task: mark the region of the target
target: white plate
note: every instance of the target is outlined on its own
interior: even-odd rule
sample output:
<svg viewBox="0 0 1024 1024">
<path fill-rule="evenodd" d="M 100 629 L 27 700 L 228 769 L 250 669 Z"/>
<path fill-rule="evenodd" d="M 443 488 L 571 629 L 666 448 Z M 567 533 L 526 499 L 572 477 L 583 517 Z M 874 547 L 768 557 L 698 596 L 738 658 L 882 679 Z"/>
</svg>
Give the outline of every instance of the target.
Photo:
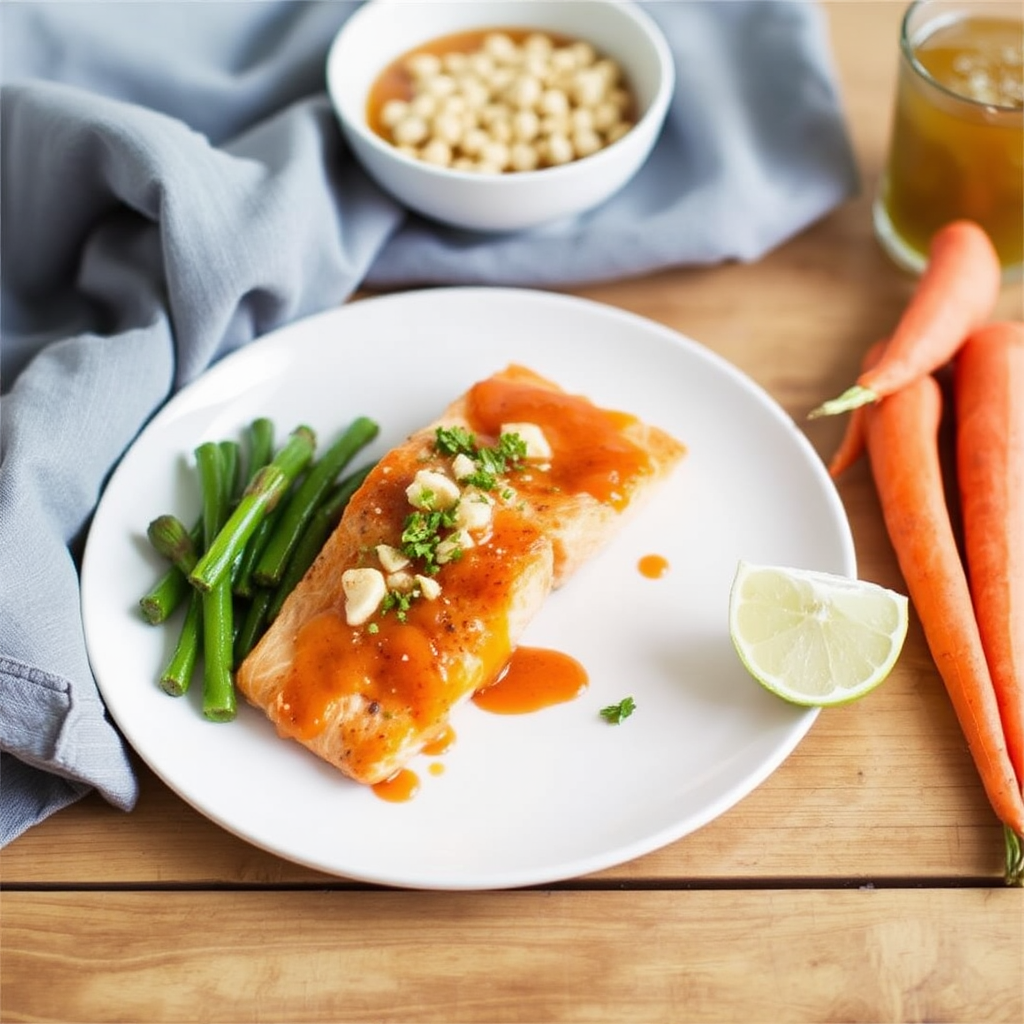
<svg viewBox="0 0 1024 1024">
<path fill-rule="evenodd" d="M 727 632 L 727 596 L 739 558 L 855 575 L 854 545 L 841 503 L 815 452 L 790 418 L 751 380 L 702 346 L 648 320 L 585 300 L 517 289 L 450 288 L 366 299 L 291 325 L 228 357 L 166 404 L 126 454 L 105 491 L 92 525 L 83 565 L 83 613 L 91 662 L 109 710 L 133 748 L 176 793 L 219 825 L 267 851 L 328 873 L 401 887 L 480 889 L 545 883 L 607 868 L 672 842 L 719 816 L 763 781 L 792 751 L 816 717 L 764 693 L 739 664 Z M 404 803 L 387 803 L 291 742 L 280 740 L 262 714 L 245 705 L 234 723 L 216 725 L 201 719 L 196 684 L 184 699 L 169 698 L 155 684 L 177 630 L 144 624 L 136 603 L 163 568 L 145 541 L 146 524 L 164 511 L 190 518 L 199 510 L 190 454 L 199 442 L 237 436 L 256 415 L 272 416 L 280 434 L 307 422 L 327 438 L 360 413 L 377 418 L 383 430 L 368 459 L 432 418 L 468 385 L 513 361 L 521 362 L 604 405 L 635 413 L 677 435 L 690 451 L 669 482 L 607 549 L 550 599 L 522 642 L 561 650 L 580 660 L 591 677 L 588 690 L 575 701 L 523 716 L 492 715 L 470 704 L 455 714 L 456 743 L 440 758 L 419 757 L 412 766 L 422 780 L 418 795 Z M 598 710 L 632 694 L 638 710 L 618 727 L 604 722 Z M 667 558 L 671 569 L 660 580 L 643 577 L 637 561 L 652 552 Z M 441 761 L 444 773 L 432 775 L 430 761 Z"/>
</svg>

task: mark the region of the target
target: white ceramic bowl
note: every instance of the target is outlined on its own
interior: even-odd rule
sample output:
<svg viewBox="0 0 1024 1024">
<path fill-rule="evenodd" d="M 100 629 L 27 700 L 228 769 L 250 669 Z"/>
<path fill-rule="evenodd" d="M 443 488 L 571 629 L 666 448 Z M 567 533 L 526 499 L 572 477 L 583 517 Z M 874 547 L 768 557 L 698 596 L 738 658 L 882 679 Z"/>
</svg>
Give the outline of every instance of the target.
<svg viewBox="0 0 1024 1024">
<path fill-rule="evenodd" d="M 368 173 L 399 201 L 423 215 L 465 229 L 498 232 L 520 230 L 579 213 L 596 206 L 618 191 L 644 163 L 660 132 L 674 90 L 675 76 L 671 51 L 654 21 L 628 0 L 370 0 L 346 21 L 332 44 L 326 67 L 327 89 L 347 142 Z M 392 60 L 424 43 L 462 30 L 527 27 L 585 40 L 601 52 L 620 62 L 636 102 L 637 122 L 622 138 L 592 155 L 558 166 L 516 173 L 480 174 L 435 166 L 405 155 L 370 129 L 366 115 L 369 90 L 379 74 Z"/>
</svg>

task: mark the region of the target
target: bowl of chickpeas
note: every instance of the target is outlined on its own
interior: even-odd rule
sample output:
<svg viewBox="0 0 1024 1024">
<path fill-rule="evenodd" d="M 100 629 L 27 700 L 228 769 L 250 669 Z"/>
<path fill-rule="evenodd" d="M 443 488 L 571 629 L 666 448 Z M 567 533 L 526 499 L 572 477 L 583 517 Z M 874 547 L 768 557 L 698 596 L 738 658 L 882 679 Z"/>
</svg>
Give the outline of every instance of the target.
<svg viewBox="0 0 1024 1024">
<path fill-rule="evenodd" d="M 637 4 L 615 0 L 368 0 L 344 24 L 330 47 L 326 71 L 327 90 L 346 141 L 365 171 L 386 191 L 418 214 L 469 231 L 507 232 L 534 228 L 591 210 L 620 190 L 644 164 L 663 126 L 675 83 L 672 54 L 657 25 Z"/>
</svg>

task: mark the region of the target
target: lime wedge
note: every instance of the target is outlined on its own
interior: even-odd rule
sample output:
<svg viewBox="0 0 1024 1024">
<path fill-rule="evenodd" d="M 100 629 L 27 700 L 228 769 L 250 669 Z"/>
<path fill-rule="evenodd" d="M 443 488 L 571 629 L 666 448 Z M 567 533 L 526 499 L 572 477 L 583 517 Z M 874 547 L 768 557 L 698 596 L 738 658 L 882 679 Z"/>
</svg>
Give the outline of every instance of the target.
<svg viewBox="0 0 1024 1024">
<path fill-rule="evenodd" d="M 785 567 L 752 565 L 741 561 L 731 588 L 729 613 L 730 635 L 743 665 L 762 686 L 791 703 L 820 707 L 844 704 L 865 696 L 888 676 L 902 649 L 908 626 L 908 597 L 873 583 L 826 573 Z"/>
</svg>

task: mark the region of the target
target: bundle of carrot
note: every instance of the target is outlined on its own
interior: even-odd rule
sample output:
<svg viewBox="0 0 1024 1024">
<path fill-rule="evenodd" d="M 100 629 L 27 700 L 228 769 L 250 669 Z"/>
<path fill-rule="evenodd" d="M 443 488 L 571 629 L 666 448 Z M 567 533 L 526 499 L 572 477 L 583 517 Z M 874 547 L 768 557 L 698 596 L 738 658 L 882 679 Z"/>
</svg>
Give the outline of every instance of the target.
<svg viewBox="0 0 1024 1024">
<path fill-rule="evenodd" d="M 854 387 L 812 412 L 812 417 L 851 411 L 845 434 L 828 467 L 836 478 L 866 450 L 888 533 L 935 664 L 943 680 L 990 804 L 1005 828 L 1005 882 L 1024 886 L 1024 451 L 1024 322 L 989 322 L 1000 290 L 1000 266 L 993 246 L 981 228 L 969 221 L 957 221 L 941 229 L 932 240 L 928 264 L 891 336 L 869 349 Z M 948 495 L 941 468 L 939 434 L 944 395 L 935 374 L 948 367 L 953 369 L 953 415 L 956 452 L 956 495 Z M 963 533 L 961 550 L 950 513 L 950 501 L 958 501 Z"/>
</svg>

